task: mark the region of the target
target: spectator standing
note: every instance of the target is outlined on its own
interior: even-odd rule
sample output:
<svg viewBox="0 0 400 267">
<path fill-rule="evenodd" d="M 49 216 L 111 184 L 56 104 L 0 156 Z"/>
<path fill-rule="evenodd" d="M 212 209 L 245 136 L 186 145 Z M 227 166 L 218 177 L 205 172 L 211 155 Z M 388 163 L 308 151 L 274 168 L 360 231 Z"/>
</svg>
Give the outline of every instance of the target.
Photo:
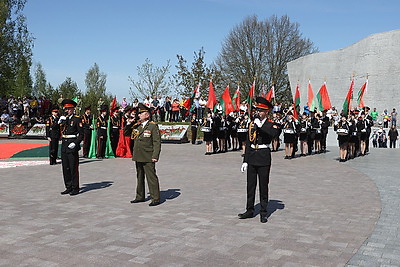
<svg viewBox="0 0 400 267">
<path fill-rule="evenodd" d="M 388 133 L 388 135 L 390 143 L 390 148 L 396 148 L 396 142 L 398 138 L 399 135 L 397 130 L 396 126 L 392 124 L 392 125 Z M 392 121 L 393 123 L 393 120 Z"/>
<path fill-rule="evenodd" d="M 172 104 L 171 102 L 171 99 L 168 95 L 165 99 L 165 105 L 164 103 L 165 113 L 165 121 L 171 121 L 171 110 L 172 112 L 171 108 Z"/>
<path fill-rule="evenodd" d="M 372 117 L 374 124 L 375 124 L 378 118 L 379 114 L 376 110 L 376 108 L 374 108 L 372 112 L 370 114 L 371 118 Z"/>
<path fill-rule="evenodd" d="M 126 101 L 126 97 L 123 97 L 122 101 L 121 102 L 121 107 L 124 109 L 128 106 L 128 102 Z"/>
<path fill-rule="evenodd" d="M 390 114 L 389 116 L 388 112 L 386 108 L 382 114 L 383 122 L 383 128 L 388 128 L 388 124 L 390 120 Z"/>
<path fill-rule="evenodd" d="M 180 105 L 179 100 L 176 98 L 175 98 L 171 106 L 172 116 L 171 121 L 176 122 L 178 122 L 179 117 Z"/>
<path fill-rule="evenodd" d="M 395 108 L 393 108 L 393 111 L 391 113 L 391 125 L 393 126 L 397 126 L 397 112 Z"/>
</svg>

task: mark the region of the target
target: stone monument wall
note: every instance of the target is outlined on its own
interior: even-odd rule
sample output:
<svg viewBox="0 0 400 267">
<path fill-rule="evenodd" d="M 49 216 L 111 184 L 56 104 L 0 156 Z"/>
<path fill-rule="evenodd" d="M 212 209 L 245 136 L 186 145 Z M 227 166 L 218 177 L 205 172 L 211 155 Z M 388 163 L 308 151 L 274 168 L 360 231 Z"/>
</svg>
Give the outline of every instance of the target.
<svg viewBox="0 0 400 267">
<path fill-rule="evenodd" d="M 307 87 L 308 81 L 310 79 L 315 96 L 325 80 L 332 105 L 340 112 L 349 88 L 352 77 L 354 77 L 355 82 L 352 107 L 357 107 L 357 96 L 368 75 L 368 88 L 364 98 L 364 103 L 372 109 L 376 107 L 378 112 L 381 113 L 386 109 L 391 112 L 394 107 L 399 112 L 400 106 L 400 30 L 374 34 L 348 47 L 342 49 L 320 53 L 311 54 L 290 62 L 287 65 L 289 78 L 293 95 L 297 84 L 300 84 L 301 112 L 307 101 Z"/>
</svg>

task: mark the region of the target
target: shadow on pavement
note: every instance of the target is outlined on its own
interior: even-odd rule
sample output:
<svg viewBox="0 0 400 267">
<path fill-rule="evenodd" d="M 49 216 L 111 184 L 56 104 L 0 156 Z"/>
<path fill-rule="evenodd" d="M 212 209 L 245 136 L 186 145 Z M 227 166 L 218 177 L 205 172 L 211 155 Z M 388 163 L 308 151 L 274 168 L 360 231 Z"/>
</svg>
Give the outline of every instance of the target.
<svg viewBox="0 0 400 267">
<path fill-rule="evenodd" d="M 279 200 L 269 200 L 267 210 L 267 217 L 269 218 L 275 211 L 279 209 L 283 209 L 285 208 L 285 204 L 281 201 Z M 259 203 L 255 205 L 255 212 L 254 216 L 256 216 L 260 213 L 260 209 L 261 207 Z"/>
<path fill-rule="evenodd" d="M 160 190 L 160 195 L 161 203 L 165 202 L 167 200 L 171 200 L 176 198 L 182 193 L 178 192 L 181 190 L 179 189 L 169 189 L 161 191 Z"/>
<path fill-rule="evenodd" d="M 106 188 L 112 185 L 113 183 L 113 181 L 105 181 L 101 182 L 87 184 L 83 184 L 83 185 L 80 189 L 80 193 L 84 193 L 92 190 L 96 190 Z"/>
</svg>

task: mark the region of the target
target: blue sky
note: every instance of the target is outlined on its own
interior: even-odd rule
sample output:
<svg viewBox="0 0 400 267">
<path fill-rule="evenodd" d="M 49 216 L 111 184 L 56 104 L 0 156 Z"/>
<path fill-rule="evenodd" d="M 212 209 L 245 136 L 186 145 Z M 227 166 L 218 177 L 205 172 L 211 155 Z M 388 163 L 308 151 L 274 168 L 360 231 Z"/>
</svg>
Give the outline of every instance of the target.
<svg viewBox="0 0 400 267">
<path fill-rule="evenodd" d="M 147 57 L 154 65 L 163 66 L 169 59 L 171 64 L 171 74 L 175 73 L 176 55 L 181 54 L 191 64 L 194 52 L 204 46 L 206 63 L 210 64 L 218 55 L 222 43 L 232 28 L 242 22 L 244 18 L 250 15 L 257 15 L 259 19 L 265 19 L 275 14 L 279 16 L 287 14 L 293 22 L 299 23 L 302 34 L 311 40 L 321 52 L 344 48 L 372 34 L 399 29 L 400 0 L 379 1 L 375 0 L 358 1 L 354 0 L 341 1 L 305 0 L 185 0 L 82 0 L 59 1 L 55 0 L 28 0 L 24 12 L 27 17 L 28 28 L 35 38 L 33 53 L 34 64 L 40 62 L 45 70 L 48 82 L 56 87 L 68 77 L 77 82 L 80 90 L 85 91 L 85 74 L 97 62 L 101 71 L 107 74 L 107 91 L 121 99 L 124 96 L 129 97 L 129 76 L 136 78 L 137 66 L 142 65 Z"/>
</svg>

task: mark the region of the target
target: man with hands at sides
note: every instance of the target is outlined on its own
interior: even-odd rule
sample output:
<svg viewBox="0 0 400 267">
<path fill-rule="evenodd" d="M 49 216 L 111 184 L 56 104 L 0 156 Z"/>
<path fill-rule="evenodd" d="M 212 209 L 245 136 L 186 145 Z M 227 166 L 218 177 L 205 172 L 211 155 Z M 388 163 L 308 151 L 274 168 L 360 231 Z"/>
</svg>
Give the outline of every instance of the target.
<svg viewBox="0 0 400 267">
<path fill-rule="evenodd" d="M 75 108 L 77 104 L 75 101 L 68 99 L 64 99 L 61 104 L 64 108 L 66 114 L 65 116 L 61 116 L 58 122 L 60 126 L 61 132 L 62 143 L 61 148 L 62 170 L 63 172 L 64 182 L 66 190 L 60 193 L 63 195 L 68 194 L 72 196 L 79 194 L 79 156 L 80 144 L 83 140 L 84 132 L 81 117 L 74 115 Z"/>
<path fill-rule="evenodd" d="M 256 112 L 253 120 L 250 124 L 248 133 L 249 135 L 246 144 L 243 163 L 241 169 L 242 172 L 247 171 L 247 199 L 246 210 L 244 213 L 238 214 L 239 219 L 243 219 L 252 218 L 254 215 L 255 192 L 257 184 L 257 176 L 259 181 L 260 201 L 261 210 L 260 211 L 260 220 L 263 224 L 267 222 L 268 188 L 271 163 L 271 152 L 270 148 L 271 140 L 279 134 L 278 126 L 268 119 L 269 112 L 274 107 L 269 101 L 262 97 L 256 97 Z"/>
</svg>

